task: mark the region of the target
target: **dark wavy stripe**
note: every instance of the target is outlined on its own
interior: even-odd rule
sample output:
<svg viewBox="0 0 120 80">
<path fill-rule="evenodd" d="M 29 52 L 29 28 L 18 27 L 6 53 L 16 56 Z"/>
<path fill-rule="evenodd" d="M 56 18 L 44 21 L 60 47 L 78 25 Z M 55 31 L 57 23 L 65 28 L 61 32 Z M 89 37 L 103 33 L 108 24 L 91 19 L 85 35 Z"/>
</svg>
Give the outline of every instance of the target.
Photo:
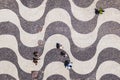
<svg viewBox="0 0 120 80">
<path fill-rule="evenodd" d="M 29 74 L 21 70 L 21 68 L 19 66 L 17 57 L 20 57 L 15 55 L 17 54 L 13 53 L 15 52 L 10 49 L 6 48 L 1 48 L 0 51 L 0 61 L 5 60 L 12 62 L 16 67 L 18 71 L 18 75 L 20 80 L 31 80 L 31 74 Z M 7 80 L 7 79 L 6 78 L 6 80 Z"/>
<path fill-rule="evenodd" d="M 101 80 L 120 80 L 120 78 L 118 76 L 111 74 L 107 74 L 103 76 L 102 75 Z"/>
<path fill-rule="evenodd" d="M 73 79 L 80 79 L 84 80 L 90 78 L 88 79 L 93 79 L 94 78 L 95 80 L 95 76 L 97 75 L 95 75 L 97 70 L 100 65 L 101 64 L 103 64 L 101 63 L 108 60 L 112 60 L 117 62 L 120 63 L 119 61 L 120 61 L 119 55 L 120 57 L 120 51 L 116 49 L 112 48 L 108 48 L 106 49 L 105 49 L 102 51 L 98 57 L 98 60 L 96 65 L 93 71 L 88 74 L 84 75 L 79 74 L 75 72 L 72 70 L 70 70 L 70 78 Z M 46 55 L 44 59 L 44 64 L 41 70 L 44 71 L 47 65 L 52 62 L 57 61 L 64 62 L 64 61 L 69 59 L 69 57 L 65 58 L 64 59 L 61 55 L 60 57 L 60 50 L 54 49 L 52 50 L 50 50 Z M 42 75 L 43 76 L 45 75 L 41 73 L 41 71 L 38 72 L 41 74 L 39 74 L 41 77 L 38 79 L 42 80 Z"/>
<path fill-rule="evenodd" d="M 19 68 L 20 64 L 19 66 L 17 58 L 18 57 L 20 56 L 16 56 L 14 52 L 11 50 L 7 48 L 1 48 L 0 51 L 0 61 L 5 60 L 7 60 L 13 63 L 16 67 L 18 71 L 19 79 L 24 80 L 31 80 L 31 74 L 29 74 L 21 70 L 20 66 Z M 60 55 L 60 51 L 62 50 L 54 49 L 52 50 L 50 50 L 45 57 L 44 64 L 42 68 L 39 72 L 39 76 L 38 79 L 41 80 L 43 79 L 43 73 L 40 72 L 43 71 L 44 71 L 45 67 L 50 63 L 54 61 L 59 61 L 63 62 L 66 60 Z M 68 59 L 67 57 L 66 59 Z"/>
<path fill-rule="evenodd" d="M 18 28 L 13 24 L 9 22 L 2 22 L 4 23 L 0 23 L 0 35 L 5 34 L 11 35 L 15 36 L 18 43 L 18 49 L 22 57 L 26 58 L 27 59 L 32 59 L 33 55 L 33 52 L 36 51 L 40 52 L 42 55 L 43 47 L 38 47 L 40 46 L 36 47 L 33 48 L 29 47 L 28 47 L 23 44 L 20 39 L 20 34 Z M 17 46 L 16 45 L 16 47 L 17 47 Z"/>
<path fill-rule="evenodd" d="M 71 11 L 71 6 L 69 2 L 67 1 L 69 0 L 49 0 L 47 3 L 46 11 L 48 8 L 48 11 L 52 10 L 50 9 L 59 8 L 57 7 L 65 9 L 69 14 L 71 18 L 71 23 L 73 27 L 77 32 L 86 34 L 87 33 L 91 32 L 95 27 L 93 26 L 96 26 L 97 20 L 97 16 L 95 16 L 92 20 L 84 22 L 85 21 L 80 21 L 76 19 L 73 15 Z M 87 26 L 88 29 L 86 29 Z M 90 24 L 92 25 L 87 25 Z"/>
<path fill-rule="evenodd" d="M 45 18 L 47 13 L 52 9 L 59 7 L 65 9 L 70 15 L 72 23 L 73 26 L 76 31 L 82 33 L 86 33 L 84 34 L 91 32 L 95 28 L 98 16 L 95 16 L 92 20 L 85 22 L 77 20 L 74 18 L 72 13 L 71 12 L 71 7 L 69 2 L 67 1 L 69 0 L 48 0 L 44 15 L 38 20 L 34 22 L 27 21 L 23 19 L 19 13 L 19 10 L 18 5 L 15 0 L 1 0 L 0 3 L 0 9 L 4 9 L 5 8 L 10 9 L 15 12 L 18 16 L 23 29 L 28 32 L 31 33 L 36 33 L 43 27 Z M 97 39 L 92 46 L 88 47 L 89 48 L 82 49 L 76 46 L 73 42 L 71 38 L 71 33 L 68 27 L 65 23 L 59 22 L 53 22 L 55 23 L 51 23 L 48 27 L 45 34 L 45 40 L 47 40 L 51 35 L 59 33 L 64 35 L 69 39 L 71 48 L 71 51 L 73 55 L 76 59 L 84 61 L 87 60 L 91 59 L 95 54 L 97 45 L 100 40 L 104 35 L 112 33 L 113 34 L 117 34 L 119 37 L 120 35 L 120 28 L 119 30 L 120 25 L 120 24 L 119 24 L 115 22 L 108 22 L 103 24 L 99 30 Z M 18 28 L 13 24 L 9 22 L 4 22 L 6 23 L 0 23 L 0 35 L 4 34 L 8 34 L 13 35 L 15 36 L 18 42 L 18 45 L 19 51 L 21 55 L 22 56 L 27 59 L 32 59 L 32 54 L 34 51 L 38 51 L 42 53 L 43 49 L 44 48 L 37 47 L 31 48 L 24 45 L 20 40 L 20 36 Z M 95 78 L 95 74 L 100 64 L 105 61 L 109 60 L 113 60 L 119 63 L 120 63 L 120 57 L 119 59 L 120 53 L 120 51 L 116 49 L 112 48 L 108 48 L 110 49 L 106 49 L 101 52 L 98 58 L 97 64 L 94 70 L 90 73 L 86 75 L 81 75 L 76 73 L 72 70 L 70 70 L 70 77 L 73 79 L 80 79 L 84 80 L 90 78 Z M 18 70 L 19 78 L 22 80 L 31 80 L 31 74 L 29 74 L 21 70 L 18 63 L 17 57 L 14 52 L 14 51 L 11 50 L 6 48 L 2 48 L 1 50 L 0 48 L 0 61 L 5 60 L 7 60 L 11 62 L 16 66 Z M 42 68 L 39 72 L 39 80 L 42 80 L 43 76 L 43 75 L 41 72 L 41 70 L 45 71 L 46 66 L 50 63 L 54 61 L 58 61 L 65 62 L 63 61 L 70 58 L 64 58 L 59 55 L 60 51 L 56 50 L 57 49 L 52 49 L 46 54 L 43 67 Z M 100 3 L 100 0 L 97 4 L 97 7 L 107 8 L 112 7 L 116 8 L 120 10 L 119 1 L 118 0 L 114 1 L 114 0 L 109 1 L 107 0 L 106 2 L 102 0 Z M 30 7 L 34 7 L 35 4 L 31 5 L 32 4 L 26 1 L 26 6 Z M 103 4 L 103 3 L 107 3 L 108 4 Z M 118 79 L 116 78 L 111 78 L 114 79 Z M 35 5 L 38 6 L 38 4 Z M 3 75 L 2 77 L 4 77 Z M 87 26 L 88 25 L 90 26 Z M 103 77 L 104 79 L 104 76 Z"/>
<path fill-rule="evenodd" d="M 44 17 L 43 19 L 42 17 L 41 19 L 34 22 L 28 21 L 27 21 L 23 18 L 21 16 L 19 12 L 18 4 L 17 4 L 16 0 L 2 0 L 0 1 L 1 5 L 0 3 L 0 9 L 9 9 L 15 12 L 17 15 L 20 21 L 20 23 L 23 29 L 27 32 L 32 33 L 36 33 L 41 30 L 42 27 L 44 23 L 44 19 L 46 17 L 44 16 L 46 13 L 45 14 L 44 12 L 43 18 Z M 24 1 L 25 1 L 26 0 L 24 0 Z"/>
<path fill-rule="evenodd" d="M 90 78 L 88 79 L 93 78 L 95 77 L 94 73 L 95 74 L 98 68 L 101 63 L 108 60 L 112 60 L 117 62 L 120 63 L 119 61 L 120 61 L 119 55 L 120 57 L 120 51 L 116 49 L 112 48 L 107 48 L 109 49 L 104 49 L 100 54 L 98 58 L 98 59 L 95 69 L 90 73 L 85 75 L 81 75 L 76 73 L 72 70 L 70 70 L 70 77 L 73 79 L 85 79 Z M 19 78 L 23 80 L 31 80 L 31 74 L 26 73 L 20 69 L 19 64 L 17 62 L 17 58 L 15 54 L 12 50 L 6 48 L 2 48 L 1 50 L 0 48 L 0 61 L 3 60 L 7 60 L 11 62 L 16 66 L 18 70 Z M 64 61 L 69 59 L 69 56 L 68 58 L 64 58 L 60 55 L 60 51 L 62 50 L 55 49 L 51 50 L 46 54 L 46 55 L 44 59 L 44 64 L 42 68 L 39 72 L 39 80 L 42 80 L 44 74 L 40 72 L 43 71 L 44 71 L 47 65 L 52 62 L 55 61 L 59 61 L 64 62 Z"/>
<path fill-rule="evenodd" d="M 73 1 L 77 6 L 85 8 L 85 7 L 89 7 L 93 2 L 95 0 L 73 0 Z"/>
<path fill-rule="evenodd" d="M 46 30 L 45 35 L 45 39 L 44 37 L 45 41 L 51 36 L 54 34 L 60 34 L 64 35 L 69 39 L 71 48 L 72 55 L 77 59 L 80 60 L 87 60 L 93 57 L 94 53 L 95 55 L 96 47 L 97 43 L 96 42 L 94 46 L 87 47 L 89 48 L 82 49 L 76 46 L 72 40 L 71 35 L 70 29 L 69 29 L 67 25 L 61 22 L 55 22 L 51 24 L 50 24 L 48 28 Z"/>
<path fill-rule="evenodd" d="M 31 8 L 34 8 L 40 6 L 41 4 L 44 0 L 20 0 L 24 6 Z"/>
<path fill-rule="evenodd" d="M 108 48 L 104 50 L 103 50 L 100 54 L 98 58 L 98 60 L 96 66 L 93 71 L 88 74 L 84 75 L 77 74 L 77 73 L 72 70 L 70 72 L 70 77 L 76 79 L 80 79 L 84 80 L 89 78 L 90 79 L 92 80 L 97 78 L 94 78 L 97 76 L 95 75 L 97 70 L 100 65 L 101 64 L 103 64 L 101 63 L 108 60 L 112 60 L 118 62 L 120 65 L 120 60 L 119 55 L 120 57 L 120 51 L 116 49 L 112 48 Z M 109 79 L 108 78 L 108 80 L 109 80 Z"/>
<path fill-rule="evenodd" d="M 27 22 L 24 18 L 23 19 L 19 13 L 19 9 L 17 4 L 16 1 L 12 0 L 11 1 L 7 0 L 3 0 L 2 3 L 2 5 L 0 5 L 1 10 L 2 9 L 7 8 L 15 12 L 18 16 L 19 17 L 22 28 L 27 32 L 32 33 L 36 33 L 40 31 L 43 26 L 45 21 L 44 21 L 46 16 L 49 11 L 55 8 L 59 8 L 57 7 L 65 9 L 70 15 L 71 16 L 71 20 L 72 24 L 75 29 L 76 30 L 81 33 L 86 33 L 91 32 L 94 28 L 95 25 L 96 25 L 97 17 L 96 17 L 91 20 L 86 22 L 80 21 L 75 18 L 74 17 L 71 12 L 70 4 L 68 0 L 48 0 L 46 6 L 44 14 L 40 19 L 34 22 L 28 21 Z M 15 4 L 11 6 L 10 3 L 15 3 Z M 6 5 L 5 2 L 9 3 Z M 90 29 L 85 29 L 87 27 Z M 87 24 L 91 24 L 92 25 L 87 25 Z M 92 23 L 96 23 L 94 24 Z"/>
<path fill-rule="evenodd" d="M 53 49 L 49 51 L 48 51 L 44 59 L 44 63 L 41 70 L 39 72 L 39 78 L 37 79 L 42 80 L 44 76 L 44 73 L 41 72 L 44 71 L 47 65 L 52 62 L 57 61 L 64 62 L 65 60 L 69 60 L 69 57 L 65 58 L 64 57 L 60 55 L 60 52 L 63 50 L 57 49 Z M 64 66 L 64 65 L 63 64 L 63 66 Z"/>
<path fill-rule="evenodd" d="M 112 8 L 110 7 L 116 8 L 120 10 L 120 0 L 99 0 L 96 5 L 99 9 L 101 7 L 105 9 L 106 8 Z"/>
<path fill-rule="evenodd" d="M 70 30 L 67 25 L 61 22 L 53 22 L 55 23 L 51 23 L 46 30 L 44 40 L 45 38 L 45 41 L 51 36 L 54 34 L 60 34 L 64 35 L 69 39 L 71 48 L 71 51 L 74 57 L 79 60 L 83 60 L 83 61 L 91 59 L 94 55 L 96 51 L 96 47 L 99 41 L 104 35 L 109 34 L 118 34 L 116 35 L 120 36 L 120 28 L 119 30 L 120 25 L 120 24 L 119 24 L 115 22 L 107 22 L 102 25 L 101 26 L 98 32 L 98 36 L 96 42 L 95 40 L 94 44 L 87 48 L 82 49 L 76 46 L 73 42 L 71 36 Z M 43 47 L 35 47 L 33 48 L 25 46 L 20 40 L 19 30 L 18 30 L 14 24 L 7 22 L 5 23 L 0 23 L 0 33 L 1 31 L 0 35 L 4 34 L 8 34 L 13 35 L 15 36 L 18 42 L 18 48 L 20 53 L 24 58 L 28 59 L 32 59 L 32 55 L 33 57 L 32 53 L 35 51 L 39 51 L 42 55 L 44 45 Z"/>
<path fill-rule="evenodd" d="M 15 78 L 7 74 L 0 74 L 0 79 L 3 80 L 17 80 Z"/>
<path fill-rule="evenodd" d="M 67 80 L 61 75 L 53 75 L 49 77 L 48 76 L 47 80 Z"/>
<path fill-rule="evenodd" d="M 32 8 L 34 8 L 40 6 L 43 1 L 44 0 L 21 0 L 21 1 L 23 4 L 24 5 L 27 7 Z M 85 7 L 89 7 L 92 3 L 94 0 L 73 0 L 73 1 L 77 6 L 85 8 Z M 55 0 L 55 2 L 54 0 L 55 4 L 60 4 Z M 59 0 L 60 3 L 62 0 Z M 70 0 L 66 0 L 68 1 Z"/>
<path fill-rule="evenodd" d="M 103 23 L 100 27 L 98 33 L 98 35 L 96 41 L 94 42 L 95 43 L 90 46 L 90 47 L 82 49 L 78 48 L 77 46 L 73 44 L 74 43 L 70 41 L 71 43 L 71 50 L 73 54 L 74 57 L 80 60 L 84 60 L 83 61 L 91 59 L 95 54 L 96 53 L 96 49 L 97 45 L 102 37 L 108 34 L 115 34 L 119 36 L 120 36 L 120 24 L 116 23 L 118 22 L 113 22 L 111 21 L 109 22 Z"/>
<path fill-rule="evenodd" d="M 69 57 L 65 58 L 64 57 L 60 55 L 60 52 L 63 50 L 57 49 L 53 49 L 49 51 L 48 51 L 44 59 L 44 63 L 42 69 L 40 69 L 44 71 L 45 67 L 50 63 L 56 61 L 64 62 L 65 60 L 69 60 Z"/>
<path fill-rule="evenodd" d="M 45 9 L 44 15 L 38 20 L 34 22 L 28 21 L 27 22 L 24 18 L 23 19 L 19 13 L 19 10 L 18 5 L 15 0 L 2 0 L 0 5 L 0 9 L 2 9 L 6 8 L 11 10 L 15 12 L 18 16 L 19 17 L 22 28 L 27 32 L 32 33 L 36 33 L 40 31 L 44 24 L 44 22 L 46 15 L 51 9 L 58 8 L 58 7 L 61 8 L 65 9 L 70 15 L 71 17 L 71 21 L 74 28 L 77 32 L 86 34 L 87 33 L 91 32 L 95 27 L 97 20 L 97 16 L 95 16 L 92 20 L 84 22 L 82 21 L 77 20 L 73 15 L 71 12 L 71 8 L 70 4 L 68 0 L 48 0 L 46 5 L 47 5 Z M 115 6 L 115 8 L 119 9 L 119 6 Z M 112 6 L 108 4 L 107 6 L 110 7 Z M 117 4 L 112 4 L 115 5 Z M 88 25 L 89 24 L 91 25 Z"/>
<path fill-rule="evenodd" d="M 102 25 L 101 26 L 98 32 L 98 35 L 97 40 L 93 43 L 95 44 L 93 44 L 89 47 L 82 49 L 76 46 L 72 40 L 70 30 L 67 26 L 67 25 L 61 22 L 55 22 L 49 25 L 49 26 L 46 30 L 45 36 L 45 40 L 46 40 L 51 36 L 54 34 L 62 34 L 66 36 L 69 40 L 70 42 L 71 50 L 72 54 L 76 59 L 84 61 L 87 60 L 91 59 L 94 55 L 96 51 L 96 47 L 102 37 L 107 34 L 115 34 L 119 36 L 120 36 L 120 28 L 119 30 L 120 25 L 120 24 L 119 24 L 115 22 L 109 21 L 111 22 L 107 22 Z"/>
<path fill-rule="evenodd" d="M 72 16 L 71 20 L 72 18 L 71 22 L 73 26 L 73 27 L 78 33 L 87 34 L 93 31 L 95 28 L 97 24 L 98 15 L 97 17 L 97 14 L 94 18 L 88 21 L 82 21 L 76 20 L 72 15 L 71 18 Z"/>
</svg>

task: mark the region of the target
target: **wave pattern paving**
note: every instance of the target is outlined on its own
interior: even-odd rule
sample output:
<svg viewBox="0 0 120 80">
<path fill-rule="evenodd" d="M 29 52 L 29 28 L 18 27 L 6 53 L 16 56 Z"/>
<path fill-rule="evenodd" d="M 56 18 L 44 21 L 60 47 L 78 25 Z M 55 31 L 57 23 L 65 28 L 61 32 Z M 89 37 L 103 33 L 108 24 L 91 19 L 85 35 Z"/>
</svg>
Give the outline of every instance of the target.
<svg viewBox="0 0 120 80">
<path fill-rule="evenodd" d="M 101 80 L 113 79 L 120 79 L 120 40 L 120 0 L 81 0 L 35 0 L 37 1 L 31 0 L 0 0 L 0 79 L 3 80 L 32 80 L 31 71 L 37 71 L 39 72 L 38 76 L 38 80 Z M 62 44 L 64 51 L 68 54 L 68 58 L 63 58 L 60 54 L 61 50 L 56 49 L 56 43 Z M 40 59 L 37 65 L 34 64 L 32 60 L 34 51 L 38 51 L 41 54 Z M 69 59 L 73 62 L 73 66 L 71 70 L 67 70 L 64 66 L 64 61 Z M 94 10 L 96 7 L 100 7 L 104 8 L 105 12 L 100 15 L 95 15 Z M 39 40 L 43 40 L 44 44 L 41 46 L 38 44 Z M 110 75 L 110 77 L 106 77 Z"/>
</svg>

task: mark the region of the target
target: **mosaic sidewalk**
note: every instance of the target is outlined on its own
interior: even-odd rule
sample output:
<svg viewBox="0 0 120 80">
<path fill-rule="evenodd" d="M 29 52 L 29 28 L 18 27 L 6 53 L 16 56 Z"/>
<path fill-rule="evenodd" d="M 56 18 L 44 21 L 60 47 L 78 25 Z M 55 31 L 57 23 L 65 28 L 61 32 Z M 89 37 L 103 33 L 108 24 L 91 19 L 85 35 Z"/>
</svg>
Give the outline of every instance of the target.
<svg viewBox="0 0 120 80">
<path fill-rule="evenodd" d="M 120 0 L 0 0 L 0 80 L 32 80 L 31 71 L 38 71 L 38 80 L 120 80 Z M 60 55 L 61 49 L 56 49 L 56 43 L 60 43 L 63 47 L 63 51 L 65 51 L 68 55 L 67 59 Z M 37 65 L 33 64 L 33 54 L 36 50 L 41 55 Z M 64 65 L 64 61 L 70 59 L 73 64 L 71 70 L 67 70 Z M 106 11 L 102 14 L 96 15 L 95 12 L 95 8 L 99 8 L 101 7 Z M 39 41 L 45 42 L 40 46 Z"/>
</svg>

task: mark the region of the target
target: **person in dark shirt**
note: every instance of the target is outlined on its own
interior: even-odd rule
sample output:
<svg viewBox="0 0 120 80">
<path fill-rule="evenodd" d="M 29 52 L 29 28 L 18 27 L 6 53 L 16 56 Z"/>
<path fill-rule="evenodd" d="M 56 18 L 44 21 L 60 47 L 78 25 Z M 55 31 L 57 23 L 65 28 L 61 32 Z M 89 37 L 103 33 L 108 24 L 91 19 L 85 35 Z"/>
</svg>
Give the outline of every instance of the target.
<svg viewBox="0 0 120 80">
<path fill-rule="evenodd" d="M 95 9 L 95 14 L 100 15 L 98 14 L 103 14 L 103 12 L 106 12 L 101 8 L 99 9 Z"/>
<path fill-rule="evenodd" d="M 63 48 L 61 44 L 60 43 L 56 43 L 56 48 L 58 49 L 62 49 Z"/>
<path fill-rule="evenodd" d="M 72 62 L 69 61 L 71 60 L 65 60 L 64 64 L 65 68 L 70 69 L 72 68 Z"/>
<path fill-rule="evenodd" d="M 34 55 L 33 60 L 33 64 L 34 62 L 36 66 L 38 64 L 38 60 L 40 60 L 39 56 L 40 58 L 40 56 L 38 52 L 34 52 L 33 55 Z"/>
<path fill-rule="evenodd" d="M 61 51 L 60 54 L 61 56 L 66 57 L 68 56 L 66 52 L 65 51 Z"/>
</svg>

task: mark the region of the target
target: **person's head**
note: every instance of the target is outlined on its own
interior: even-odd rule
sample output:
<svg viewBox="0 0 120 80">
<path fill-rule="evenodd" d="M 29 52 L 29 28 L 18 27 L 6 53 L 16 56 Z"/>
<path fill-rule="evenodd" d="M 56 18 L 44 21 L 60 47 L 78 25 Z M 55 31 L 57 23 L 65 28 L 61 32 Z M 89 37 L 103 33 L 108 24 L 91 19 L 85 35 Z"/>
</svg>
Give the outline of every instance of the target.
<svg viewBox="0 0 120 80">
<path fill-rule="evenodd" d="M 35 56 L 39 56 L 38 52 L 36 51 L 32 54 Z"/>
<path fill-rule="evenodd" d="M 72 67 L 71 64 L 69 67 L 73 68 Z"/>
<path fill-rule="evenodd" d="M 99 15 L 97 14 L 99 14 L 99 10 L 97 9 L 95 9 L 95 14 Z"/>
<path fill-rule="evenodd" d="M 61 55 L 65 55 L 65 52 L 63 51 L 60 52 Z"/>
<path fill-rule="evenodd" d="M 58 43 L 56 43 L 56 48 L 59 49 L 60 48 L 60 44 Z"/>
<path fill-rule="evenodd" d="M 37 64 L 39 62 L 37 60 L 33 60 L 33 63 Z"/>
</svg>

